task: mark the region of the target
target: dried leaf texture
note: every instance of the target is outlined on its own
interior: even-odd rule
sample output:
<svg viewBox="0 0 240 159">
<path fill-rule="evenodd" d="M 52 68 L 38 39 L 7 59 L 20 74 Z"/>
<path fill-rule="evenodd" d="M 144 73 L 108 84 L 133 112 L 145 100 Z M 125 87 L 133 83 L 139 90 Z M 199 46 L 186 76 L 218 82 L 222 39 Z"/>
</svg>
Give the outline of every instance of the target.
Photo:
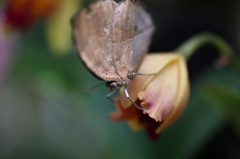
<svg viewBox="0 0 240 159">
<path fill-rule="evenodd" d="M 112 0 L 100 0 L 90 5 L 90 11 L 84 10 L 74 16 L 72 25 L 73 27 L 73 35 L 76 48 L 81 58 L 88 68 L 96 75 L 102 79 L 108 81 L 121 81 L 121 77 L 126 77 L 129 71 L 136 71 L 149 47 L 151 36 L 154 30 L 154 26 L 150 16 L 139 3 L 129 0 L 117 3 Z"/>
</svg>

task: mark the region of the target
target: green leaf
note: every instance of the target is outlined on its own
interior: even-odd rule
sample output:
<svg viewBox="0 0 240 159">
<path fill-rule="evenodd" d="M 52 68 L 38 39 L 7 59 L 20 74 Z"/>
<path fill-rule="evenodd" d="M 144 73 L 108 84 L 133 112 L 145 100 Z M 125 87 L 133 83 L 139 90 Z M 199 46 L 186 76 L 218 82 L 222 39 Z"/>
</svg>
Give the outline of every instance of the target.
<svg viewBox="0 0 240 159">
<path fill-rule="evenodd" d="M 230 117 L 235 117 L 240 119 L 240 90 L 235 90 L 232 88 L 219 84 L 204 84 L 201 89 L 203 92 L 203 94 L 205 97 L 207 99 L 217 108 L 223 112 L 225 114 Z"/>
<path fill-rule="evenodd" d="M 234 127 L 234 128 L 238 135 L 240 135 L 240 90 L 237 90 L 227 86 L 220 84 L 204 84 L 201 89 L 204 97 L 217 109 L 219 110 L 230 119 Z"/>
</svg>

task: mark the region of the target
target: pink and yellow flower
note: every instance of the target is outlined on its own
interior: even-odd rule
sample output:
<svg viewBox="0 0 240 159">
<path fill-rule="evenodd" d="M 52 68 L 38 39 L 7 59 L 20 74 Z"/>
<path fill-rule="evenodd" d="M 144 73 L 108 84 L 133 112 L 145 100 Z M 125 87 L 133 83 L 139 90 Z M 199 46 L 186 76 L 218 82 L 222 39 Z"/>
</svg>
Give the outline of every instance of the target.
<svg viewBox="0 0 240 159">
<path fill-rule="evenodd" d="M 138 71 L 140 73 L 157 73 L 156 75 L 148 76 L 135 76 L 133 80 L 129 83 L 128 88 L 129 94 L 131 98 L 135 101 L 135 103 L 144 108 L 149 108 L 143 111 L 138 109 L 127 99 L 122 91 L 120 96 L 116 98 L 121 99 L 121 102 L 116 104 L 117 110 L 110 114 L 110 119 L 114 121 L 127 121 L 133 130 L 139 130 L 143 128 L 147 130 L 149 136 L 153 139 L 157 139 L 159 133 L 175 122 L 180 116 L 183 112 L 187 103 L 189 94 L 189 83 L 187 70 L 185 60 L 181 55 L 173 53 L 169 53 L 167 54 L 150 54 L 145 57 Z"/>
</svg>

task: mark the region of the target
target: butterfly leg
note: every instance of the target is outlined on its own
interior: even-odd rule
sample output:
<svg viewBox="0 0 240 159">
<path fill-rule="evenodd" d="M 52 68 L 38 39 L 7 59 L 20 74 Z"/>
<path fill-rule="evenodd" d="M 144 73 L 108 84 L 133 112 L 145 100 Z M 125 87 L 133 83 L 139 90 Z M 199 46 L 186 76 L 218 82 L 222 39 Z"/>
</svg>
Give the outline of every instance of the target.
<svg viewBox="0 0 240 159">
<path fill-rule="evenodd" d="M 141 110 L 148 110 L 148 108 L 144 108 L 140 107 L 133 101 L 129 95 L 127 89 L 127 85 L 126 87 L 125 85 L 124 90 L 126 96 L 132 103 L 135 107 Z"/>
<path fill-rule="evenodd" d="M 150 75 L 155 75 L 158 73 L 154 73 L 146 74 L 138 73 L 131 71 L 129 71 L 127 76 L 129 79 L 133 79 L 134 76 L 137 75 L 149 76 Z"/>
<path fill-rule="evenodd" d="M 119 91 L 119 89 L 117 89 L 115 90 L 109 94 L 105 96 L 107 97 L 106 98 L 114 102 L 119 102 L 121 100 L 115 100 L 109 97 L 111 96 L 115 94 L 115 93 Z"/>
</svg>

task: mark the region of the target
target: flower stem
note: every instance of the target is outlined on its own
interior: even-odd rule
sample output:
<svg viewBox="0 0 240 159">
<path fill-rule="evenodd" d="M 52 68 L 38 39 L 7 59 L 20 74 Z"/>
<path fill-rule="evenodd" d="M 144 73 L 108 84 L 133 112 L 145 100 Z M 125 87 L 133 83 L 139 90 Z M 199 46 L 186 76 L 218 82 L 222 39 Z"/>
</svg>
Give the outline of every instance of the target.
<svg viewBox="0 0 240 159">
<path fill-rule="evenodd" d="M 215 34 L 211 33 L 201 33 L 191 38 L 178 47 L 175 51 L 181 54 L 186 58 L 184 59 L 189 59 L 194 52 L 201 47 L 205 45 L 210 45 L 217 49 L 220 53 L 221 54 L 226 56 L 230 58 L 232 57 L 233 53 L 231 46 L 228 43 L 228 42 L 221 37 Z"/>
</svg>

